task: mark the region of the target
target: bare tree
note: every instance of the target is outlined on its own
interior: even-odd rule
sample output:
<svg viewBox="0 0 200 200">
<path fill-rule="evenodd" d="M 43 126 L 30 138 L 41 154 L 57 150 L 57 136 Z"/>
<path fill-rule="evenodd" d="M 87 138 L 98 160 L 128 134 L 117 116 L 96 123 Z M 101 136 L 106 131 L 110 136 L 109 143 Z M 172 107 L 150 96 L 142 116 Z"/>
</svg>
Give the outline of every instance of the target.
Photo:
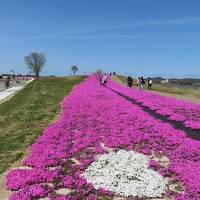
<svg viewBox="0 0 200 200">
<path fill-rule="evenodd" d="M 32 73 L 34 73 L 37 79 L 39 79 L 39 75 L 46 62 L 46 58 L 44 54 L 35 52 L 31 53 L 29 56 L 25 56 L 24 61 L 25 59 L 25 62 Z"/>
<path fill-rule="evenodd" d="M 75 65 L 74 64 L 71 68 L 72 73 L 73 71 L 73 73 L 75 77 L 75 73 L 78 71 L 78 67 Z"/>
</svg>

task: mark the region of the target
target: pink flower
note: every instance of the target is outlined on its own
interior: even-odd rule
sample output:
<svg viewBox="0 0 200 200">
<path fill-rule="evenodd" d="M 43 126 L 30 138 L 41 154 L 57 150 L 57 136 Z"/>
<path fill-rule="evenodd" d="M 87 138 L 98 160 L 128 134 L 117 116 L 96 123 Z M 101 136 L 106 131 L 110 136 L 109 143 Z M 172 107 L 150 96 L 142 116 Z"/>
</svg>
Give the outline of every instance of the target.
<svg viewBox="0 0 200 200">
<path fill-rule="evenodd" d="M 187 137 L 184 131 L 174 129 L 170 123 L 164 123 L 153 117 L 142 109 L 141 105 L 148 107 L 151 110 L 161 116 L 168 116 L 170 120 L 174 120 L 196 130 L 200 130 L 200 105 L 193 104 L 167 97 L 161 96 L 152 92 L 142 92 L 119 85 L 108 80 L 107 87 L 100 86 L 95 76 L 90 76 L 76 87 L 63 101 L 61 115 L 58 121 L 49 125 L 31 147 L 31 153 L 23 163 L 26 166 L 33 167 L 29 170 L 25 169 L 20 169 L 12 170 L 7 176 L 7 185 L 8 189 L 17 191 L 10 198 L 10 200 L 30 200 L 34 198 L 39 198 L 48 197 L 55 200 L 61 200 L 96 199 L 103 194 L 108 195 L 112 194 L 105 189 L 96 191 L 93 186 L 80 176 L 89 165 L 96 159 L 98 154 L 103 154 L 110 151 L 117 151 L 122 148 L 126 150 L 134 150 L 150 156 L 153 152 L 166 156 L 170 161 L 170 166 L 167 168 L 161 168 L 155 160 L 150 160 L 149 167 L 159 171 L 164 176 L 170 176 L 179 181 L 184 187 L 184 194 L 177 194 L 176 200 L 195 200 L 200 199 L 200 142 L 191 139 Z M 55 195 L 55 190 L 63 187 L 73 190 L 69 195 Z M 135 105 L 115 92 L 118 92 L 140 104 Z"/>
</svg>

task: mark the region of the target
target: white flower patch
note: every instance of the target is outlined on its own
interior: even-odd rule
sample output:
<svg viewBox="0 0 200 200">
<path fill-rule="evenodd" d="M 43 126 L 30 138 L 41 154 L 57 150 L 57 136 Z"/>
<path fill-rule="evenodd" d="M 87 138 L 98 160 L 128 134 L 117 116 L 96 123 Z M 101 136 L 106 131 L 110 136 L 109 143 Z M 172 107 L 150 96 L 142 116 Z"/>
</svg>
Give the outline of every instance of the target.
<svg viewBox="0 0 200 200">
<path fill-rule="evenodd" d="M 82 175 L 89 183 L 92 183 L 95 189 L 99 189 L 104 188 L 114 193 L 123 197 L 162 197 L 165 191 L 166 187 L 166 182 L 164 178 L 157 172 L 151 169 L 148 169 L 148 162 L 149 160 L 148 156 L 132 151 L 119 150 L 117 153 L 113 152 L 99 156 L 97 160 L 90 165 Z"/>
</svg>

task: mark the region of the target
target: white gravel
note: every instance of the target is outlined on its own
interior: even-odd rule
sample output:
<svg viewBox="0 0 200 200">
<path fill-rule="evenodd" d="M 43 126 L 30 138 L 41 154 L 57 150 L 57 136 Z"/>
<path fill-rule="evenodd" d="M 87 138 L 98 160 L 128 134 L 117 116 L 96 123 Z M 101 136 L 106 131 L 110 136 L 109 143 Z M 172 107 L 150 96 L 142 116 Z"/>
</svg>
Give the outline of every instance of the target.
<svg viewBox="0 0 200 200">
<path fill-rule="evenodd" d="M 119 150 L 117 153 L 113 152 L 99 156 L 97 160 L 90 165 L 82 175 L 88 182 L 93 184 L 96 190 L 97 189 L 103 188 L 123 197 L 162 197 L 165 192 L 166 186 L 166 182 L 164 178 L 157 172 L 153 170 L 148 168 L 149 157 L 145 155 L 132 151 Z"/>
</svg>

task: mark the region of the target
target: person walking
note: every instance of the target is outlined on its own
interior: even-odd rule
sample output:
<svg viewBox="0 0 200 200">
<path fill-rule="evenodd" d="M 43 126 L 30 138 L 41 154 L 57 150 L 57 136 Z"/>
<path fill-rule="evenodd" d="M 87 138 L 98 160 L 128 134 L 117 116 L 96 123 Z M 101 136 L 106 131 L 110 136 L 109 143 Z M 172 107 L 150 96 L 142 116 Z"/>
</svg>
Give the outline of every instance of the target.
<svg viewBox="0 0 200 200">
<path fill-rule="evenodd" d="M 106 85 L 108 76 L 106 75 L 108 74 L 104 74 L 102 77 L 102 84 L 105 85 Z"/>
<path fill-rule="evenodd" d="M 104 75 L 100 74 L 96 76 L 97 78 L 97 80 L 98 78 L 101 86 L 102 84 L 102 80 L 103 76 Z"/>
<path fill-rule="evenodd" d="M 132 87 L 133 80 L 132 77 L 128 76 L 127 81 L 127 85 L 128 87 Z"/>
<path fill-rule="evenodd" d="M 148 90 L 152 90 L 152 82 L 153 84 L 151 77 L 149 77 L 148 80 Z"/>
<path fill-rule="evenodd" d="M 137 82 L 137 86 L 140 91 L 141 88 L 141 81 L 140 77 L 138 77 Z"/>
<path fill-rule="evenodd" d="M 5 81 L 5 86 L 7 89 L 10 85 L 10 77 L 7 77 Z"/>
<path fill-rule="evenodd" d="M 142 75 L 140 79 L 141 83 L 140 86 L 141 84 L 141 90 L 143 90 L 144 89 L 145 81 Z"/>
</svg>

